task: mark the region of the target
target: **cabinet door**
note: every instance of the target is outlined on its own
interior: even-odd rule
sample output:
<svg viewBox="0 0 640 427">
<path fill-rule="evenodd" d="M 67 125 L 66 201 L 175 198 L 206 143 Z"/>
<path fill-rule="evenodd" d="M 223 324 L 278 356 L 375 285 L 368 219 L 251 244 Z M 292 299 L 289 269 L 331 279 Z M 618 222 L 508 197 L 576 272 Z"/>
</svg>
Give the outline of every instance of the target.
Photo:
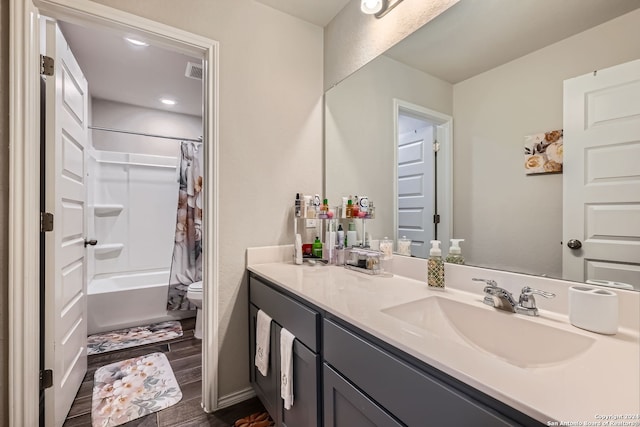
<svg viewBox="0 0 640 427">
<path fill-rule="evenodd" d="M 388 414 L 375 403 L 348 382 L 325 363 L 323 369 L 324 393 L 324 427 L 399 427 L 404 426 Z"/>
<path fill-rule="evenodd" d="M 254 390 L 266 409 L 271 415 L 275 415 L 279 409 L 280 401 L 280 377 L 279 336 L 279 329 L 274 321 L 271 325 L 270 338 L 269 366 L 267 376 L 263 376 L 256 367 L 254 362 L 256 349 L 256 329 L 258 308 L 250 303 L 250 377 Z"/>
<path fill-rule="evenodd" d="M 284 409 L 283 400 L 280 401 L 280 417 L 283 427 L 312 427 L 320 425 L 318 378 L 320 363 L 319 356 L 311 351 L 296 339 L 293 345 L 293 375 L 294 403 L 290 410 Z"/>
<path fill-rule="evenodd" d="M 418 369 L 332 321 L 324 320 L 324 359 L 334 368 L 403 423 L 410 426 L 422 426 L 428 424 L 438 426 L 488 426 L 493 427 L 514 425 L 514 423 L 493 409 L 483 404 L 474 397 L 455 389 L 442 381 Z"/>
</svg>

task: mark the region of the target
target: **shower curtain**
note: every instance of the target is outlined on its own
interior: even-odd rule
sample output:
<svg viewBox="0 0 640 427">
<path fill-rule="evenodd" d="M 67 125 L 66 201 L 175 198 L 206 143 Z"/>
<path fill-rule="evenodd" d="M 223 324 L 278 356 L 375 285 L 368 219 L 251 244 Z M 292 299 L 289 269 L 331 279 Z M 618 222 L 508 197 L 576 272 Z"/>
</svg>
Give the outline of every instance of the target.
<svg viewBox="0 0 640 427">
<path fill-rule="evenodd" d="M 202 194 L 203 182 L 202 171 L 203 159 L 201 145 L 193 142 L 182 142 L 179 169 L 179 189 L 175 238 L 167 305 L 167 310 L 196 310 L 195 305 L 189 301 L 186 294 L 189 284 L 202 280 Z"/>
</svg>

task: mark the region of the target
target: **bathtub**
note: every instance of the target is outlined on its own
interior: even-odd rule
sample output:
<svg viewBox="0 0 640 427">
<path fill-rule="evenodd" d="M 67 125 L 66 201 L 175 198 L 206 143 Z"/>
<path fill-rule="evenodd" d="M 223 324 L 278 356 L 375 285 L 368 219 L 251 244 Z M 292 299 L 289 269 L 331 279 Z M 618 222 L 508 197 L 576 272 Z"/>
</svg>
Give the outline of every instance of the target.
<svg viewBox="0 0 640 427">
<path fill-rule="evenodd" d="M 126 327 L 139 326 L 161 321 L 182 319 L 195 316 L 197 311 L 167 311 L 166 307 L 168 287 L 169 270 L 163 271 L 120 275 L 94 280 L 88 283 L 87 304 L 88 334 L 110 331 Z"/>
</svg>

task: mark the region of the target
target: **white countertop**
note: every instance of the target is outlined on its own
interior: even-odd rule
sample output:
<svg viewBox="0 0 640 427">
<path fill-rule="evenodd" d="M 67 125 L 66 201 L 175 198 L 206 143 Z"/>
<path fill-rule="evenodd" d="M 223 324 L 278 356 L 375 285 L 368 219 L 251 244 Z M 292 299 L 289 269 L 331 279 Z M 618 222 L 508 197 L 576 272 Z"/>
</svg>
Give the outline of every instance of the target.
<svg viewBox="0 0 640 427">
<path fill-rule="evenodd" d="M 482 303 L 482 288 L 477 294 L 451 288 L 451 279 L 447 278 L 448 287 L 443 291 L 430 290 L 423 282 L 396 275 L 392 277 L 371 276 L 336 266 L 300 266 L 285 262 L 249 263 L 249 270 L 380 339 L 528 415 L 548 425 L 555 422 L 592 423 L 611 421 L 611 417 L 633 416 L 637 418 L 621 418 L 608 425 L 640 425 L 637 415 L 640 411 L 640 348 L 637 330 L 620 328 L 618 334 L 610 336 L 593 333 L 573 327 L 564 315 L 542 310 L 539 317 L 531 318 L 522 315 L 497 313 L 497 315 L 519 316 L 557 328 L 592 337 L 595 342 L 583 353 L 556 365 L 532 368 L 516 366 L 491 354 L 447 337 L 440 337 L 381 312 L 385 308 L 435 295 L 473 304 L 488 310 L 496 310 Z"/>
</svg>

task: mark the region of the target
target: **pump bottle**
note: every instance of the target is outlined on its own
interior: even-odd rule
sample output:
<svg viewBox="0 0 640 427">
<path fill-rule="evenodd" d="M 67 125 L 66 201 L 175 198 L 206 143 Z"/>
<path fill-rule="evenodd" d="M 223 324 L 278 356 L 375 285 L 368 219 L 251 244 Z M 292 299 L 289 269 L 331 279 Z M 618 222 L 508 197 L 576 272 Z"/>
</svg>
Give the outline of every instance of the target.
<svg viewBox="0 0 640 427">
<path fill-rule="evenodd" d="M 427 261 L 428 263 L 428 287 L 434 289 L 444 289 L 445 285 L 444 278 L 444 266 L 440 246 L 440 241 L 436 240 L 429 241 L 432 246 L 430 250 L 430 255 Z"/>
<path fill-rule="evenodd" d="M 461 249 L 459 245 L 465 239 L 450 239 L 451 243 L 451 248 L 450 246 L 449 252 L 445 260 L 445 261 L 449 263 L 460 264 L 464 264 L 464 259 L 461 253 Z"/>
</svg>

